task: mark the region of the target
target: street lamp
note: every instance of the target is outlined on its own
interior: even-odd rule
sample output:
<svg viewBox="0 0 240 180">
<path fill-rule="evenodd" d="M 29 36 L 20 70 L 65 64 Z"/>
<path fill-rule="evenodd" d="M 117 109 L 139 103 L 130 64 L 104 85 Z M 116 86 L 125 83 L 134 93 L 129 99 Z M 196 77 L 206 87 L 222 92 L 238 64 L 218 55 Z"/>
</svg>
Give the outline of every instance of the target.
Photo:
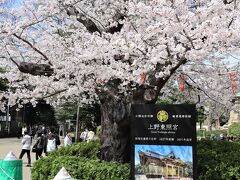
<svg viewBox="0 0 240 180">
<path fill-rule="evenodd" d="M 9 97 L 8 100 L 7 110 L 6 119 L 6 129 L 8 134 L 10 134 L 10 117 L 9 113 L 10 109 L 9 102 Z"/>
<path fill-rule="evenodd" d="M 79 119 L 79 115 L 80 111 L 79 113 L 80 109 L 80 97 L 78 100 L 77 108 L 77 112 L 76 127 L 76 133 L 75 142 L 77 143 L 79 140 L 79 129 L 80 129 L 79 125 L 80 125 Z"/>
</svg>

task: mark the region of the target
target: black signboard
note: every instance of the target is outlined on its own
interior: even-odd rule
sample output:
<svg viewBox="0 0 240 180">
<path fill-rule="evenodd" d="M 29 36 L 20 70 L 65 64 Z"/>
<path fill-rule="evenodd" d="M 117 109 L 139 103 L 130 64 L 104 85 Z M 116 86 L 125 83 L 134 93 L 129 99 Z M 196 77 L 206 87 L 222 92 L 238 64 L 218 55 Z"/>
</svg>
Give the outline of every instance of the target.
<svg viewBox="0 0 240 180">
<path fill-rule="evenodd" d="M 131 177 L 135 180 L 149 179 L 170 180 L 196 180 L 196 111 L 194 105 L 132 105 L 132 112 L 131 134 L 132 138 L 132 166 Z"/>
</svg>

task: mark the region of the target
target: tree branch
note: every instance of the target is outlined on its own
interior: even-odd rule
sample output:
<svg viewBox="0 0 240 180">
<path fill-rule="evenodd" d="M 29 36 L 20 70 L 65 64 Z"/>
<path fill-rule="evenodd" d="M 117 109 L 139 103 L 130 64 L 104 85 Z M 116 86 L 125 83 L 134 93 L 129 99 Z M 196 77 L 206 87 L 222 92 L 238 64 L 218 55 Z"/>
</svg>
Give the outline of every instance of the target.
<svg viewBox="0 0 240 180">
<path fill-rule="evenodd" d="M 48 98 L 61 93 L 66 91 L 68 89 L 62 89 L 64 90 L 60 90 L 48 95 L 44 96 L 40 98 L 36 98 L 36 100 L 42 100 L 46 98 Z M 27 98 L 23 98 L 21 99 L 28 100 L 32 99 L 32 97 L 29 97 Z"/>
<path fill-rule="evenodd" d="M 9 56 L 9 59 L 19 68 L 20 67 L 18 63 L 13 59 L 7 49 L 6 51 Z M 6 58 L 5 56 L 4 58 Z"/>
<path fill-rule="evenodd" d="M 29 27 L 39 23 L 42 22 L 48 18 L 49 17 L 47 17 L 40 20 L 35 21 L 37 22 L 33 22 L 29 24 L 22 27 L 22 32 L 21 30 L 20 36 L 21 36 L 24 30 Z"/>
<path fill-rule="evenodd" d="M 18 39 L 24 42 L 29 45 L 32 49 L 44 57 L 44 59 L 48 61 L 50 63 L 48 64 L 52 66 L 52 64 L 46 55 L 38 49 L 31 43 L 25 39 L 15 33 L 12 35 L 14 36 Z"/>
<path fill-rule="evenodd" d="M 48 95 L 42 97 L 41 99 L 43 99 L 48 98 L 61 93 L 66 91 L 68 89 L 62 89 L 64 90 L 60 90 Z M 39 97 L 39 99 L 40 99 L 40 98 Z"/>
<path fill-rule="evenodd" d="M 86 14 L 79 12 L 75 7 L 71 6 L 65 7 L 64 5 L 64 7 L 66 11 L 69 16 L 73 15 L 76 16 L 77 21 L 78 21 L 84 25 L 88 31 L 92 33 L 95 32 L 100 32 L 98 33 L 102 34 L 100 30 L 94 22 L 86 16 Z"/>
<path fill-rule="evenodd" d="M 187 76 L 194 84 L 195 82 L 196 86 L 194 86 L 190 84 L 186 81 L 184 82 L 190 87 L 192 87 L 197 89 L 198 90 L 202 91 L 207 97 L 213 101 L 222 105 L 225 106 L 225 105 L 218 101 L 214 99 L 209 95 L 205 92 L 207 91 L 204 91 L 201 87 L 200 88 L 197 84 L 189 75 L 185 74 L 183 75 Z"/>
<path fill-rule="evenodd" d="M 123 26 L 123 24 L 119 23 L 118 22 L 117 26 L 111 27 L 108 29 L 106 29 L 102 23 L 95 18 L 91 16 L 90 16 L 85 12 L 84 12 L 81 8 L 79 12 L 73 5 L 63 6 L 69 16 L 73 15 L 76 16 L 77 21 L 78 21 L 83 24 L 90 33 L 98 32 L 98 33 L 102 34 L 102 32 L 97 25 L 93 20 L 94 20 L 99 24 L 100 24 L 106 33 L 109 33 L 114 34 L 116 32 L 120 32 Z M 119 17 L 116 18 L 119 20 L 123 20 L 125 18 L 124 15 L 120 14 Z"/>
<path fill-rule="evenodd" d="M 19 66 L 19 70 L 24 73 L 28 73 L 35 76 L 40 75 L 47 76 L 51 76 L 54 72 L 54 71 L 49 65 L 45 64 L 38 64 L 25 62 L 21 62 Z"/>
<path fill-rule="evenodd" d="M 12 58 L 10 53 L 9 53 L 7 49 L 6 50 L 6 51 L 8 55 L 10 60 L 18 67 L 19 71 L 23 73 L 27 73 L 35 76 L 37 75 L 50 76 L 54 73 L 54 71 L 51 67 L 50 65 L 44 64 L 40 64 L 24 62 L 20 62 L 20 64 L 19 64 Z M 8 58 L 4 56 L 0 56 L 0 58 L 2 58 L 6 59 Z"/>
</svg>

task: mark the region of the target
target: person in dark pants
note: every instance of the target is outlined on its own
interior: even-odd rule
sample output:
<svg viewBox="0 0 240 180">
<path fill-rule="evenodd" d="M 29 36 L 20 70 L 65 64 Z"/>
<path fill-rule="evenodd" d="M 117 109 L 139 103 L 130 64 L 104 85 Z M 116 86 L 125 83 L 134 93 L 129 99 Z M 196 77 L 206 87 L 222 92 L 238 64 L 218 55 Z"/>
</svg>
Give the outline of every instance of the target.
<svg viewBox="0 0 240 180">
<path fill-rule="evenodd" d="M 37 140 L 36 145 L 37 143 L 36 148 L 36 160 L 37 160 L 42 157 L 42 154 L 44 146 L 44 138 L 41 132 L 38 132 L 37 135 Z"/>
<path fill-rule="evenodd" d="M 42 132 L 42 137 L 44 141 L 43 150 L 43 151 L 45 154 L 46 156 L 47 154 L 47 131 L 45 128 Z"/>
<path fill-rule="evenodd" d="M 26 152 L 27 154 L 28 162 L 27 167 L 30 167 L 31 165 L 31 157 L 30 155 L 31 141 L 32 143 L 31 139 L 31 135 L 30 137 L 27 131 L 25 131 L 24 134 L 22 141 L 23 146 L 22 149 L 21 153 L 20 154 L 19 159 L 23 159 L 22 158 Z"/>
</svg>

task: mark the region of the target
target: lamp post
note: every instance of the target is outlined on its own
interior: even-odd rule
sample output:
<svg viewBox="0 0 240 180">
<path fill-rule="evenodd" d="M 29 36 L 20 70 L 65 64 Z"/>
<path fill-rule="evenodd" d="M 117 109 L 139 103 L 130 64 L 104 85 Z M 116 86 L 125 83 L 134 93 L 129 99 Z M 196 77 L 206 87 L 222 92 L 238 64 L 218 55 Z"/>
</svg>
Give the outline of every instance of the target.
<svg viewBox="0 0 240 180">
<path fill-rule="evenodd" d="M 77 106 L 77 113 L 76 126 L 76 133 L 75 142 L 77 143 L 79 140 L 79 128 L 80 130 L 79 123 L 80 125 L 79 118 L 80 104 L 80 98 L 79 98 Z"/>
<path fill-rule="evenodd" d="M 7 109 L 6 120 L 6 129 L 8 134 L 10 134 L 10 117 L 9 112 L 10 108 L 9 103 L 9 98 L 8 101 Z"/>
</svg>

